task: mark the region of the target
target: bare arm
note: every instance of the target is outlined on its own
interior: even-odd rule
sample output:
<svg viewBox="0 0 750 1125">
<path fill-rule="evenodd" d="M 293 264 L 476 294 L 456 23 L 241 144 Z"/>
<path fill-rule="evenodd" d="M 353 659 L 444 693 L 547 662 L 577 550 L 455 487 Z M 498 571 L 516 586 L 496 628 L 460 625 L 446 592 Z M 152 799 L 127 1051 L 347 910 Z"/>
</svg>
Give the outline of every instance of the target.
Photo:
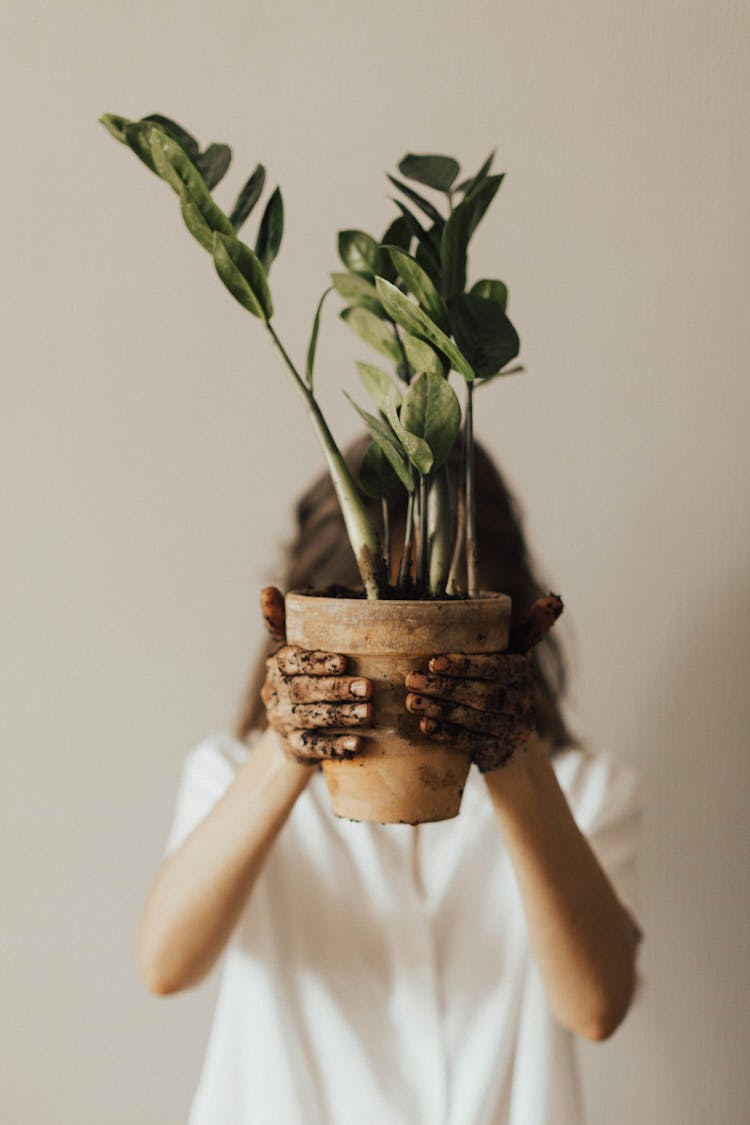
<svg viewBox="0 0 750 1125">
<path fill-rule="evenodd" d="M 563 1025 L 591 1040 L 601 1040 L 612 1034 L 628 1011 L 634 991 L 636 951 L 642 933 L 620 901 L 574 819 L 558 783 L 546 745 L 534 735 L 526 752 L 517 755 L 506 767 L 486 772 L 484 778 L 516 875 L 524 907 L 533 954 L 541 973 L 552 1011 Z"/>
<path fill-rule="evenodd" d="M 147 900 L 139 930 L 138 951 L 142 975 L 149 990 L 162 996 L 195 985 L 207 974 L 224 947 L 238 919 L 272 845 L 312 773 L 310 767 L 293 762 L 281 746 L 281 738 L 270 728 L 259 739 L 225 795 L 189 836 L 162 864 Z"/>
<path fill-rule="evenodd" d="M 483 774 L 514 869 L 523 901 L 531 945 L 553 1013 L 562 1024 L 587 1039 L 600 1040 L 610 1036 L 627 1013 L 634 992 L 636 952 L 641 932 L 621 903 L 573 817 L 552 766 L 548 746 L 536 735 L 534 712 L 535 685 L 530 649 L 543 638 L 563 609 L 558 595 L 549 595 L 533 604 L 526 620 L 511 635 L 510 652 L 493 654 L 440 654 L 430 659 L 427 670 L 408 673 L 406 707 L 419 716 L 423 734 L 467 751 Z"/>
<path fill-rule="evenodd" d="M 139 931 L 138 952 L 142 975 L 149 990 L 162 995 L 188 988 L 205 977 L 224 948 L 238 920 L 274 841 L 321 758 L 351 757 L 361 749 L 362 740 L 355 729 L 372 718 L 372 683 L 361 677 L 346 676 L 346 658 L 339 654 L 309 651 L 284 645 L 267 662 L 267 676 L 262 690 L 269 726 L 256 744 L 225 795 L 160 868 L 145 907 Z M 260 601 L 267 627 L 276 641 L 284 641 L 285 631 L 283 596 L 274 587 L 263 590 Z"/>
</svg>

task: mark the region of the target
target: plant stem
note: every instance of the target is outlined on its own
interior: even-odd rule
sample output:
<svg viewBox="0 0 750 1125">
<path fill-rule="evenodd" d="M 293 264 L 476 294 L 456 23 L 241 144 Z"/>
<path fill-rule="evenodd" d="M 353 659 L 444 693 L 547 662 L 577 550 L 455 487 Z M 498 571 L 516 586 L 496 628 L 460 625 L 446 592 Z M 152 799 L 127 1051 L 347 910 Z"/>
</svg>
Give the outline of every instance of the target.
<svg viewBox="0 0 750 1125">
<path fill-rule="evenodd" d="M 407 584 L 410 578 L 414 519 L 414 500 L 415 494 L 413 490 L 408 496 L 407 507 L 405 519 L 404 541 L 397 582 L 397 586 L 399 594 L 405 593 Z"/>
<path fill-rule="evenodd" d="M 381 504 L 383 531 L 383 549 L 386 572 L 389 584 L 390 584 L 391 566 L 391 537 L 390 516 L 387 498 L 381 498 Z"/>
<path fill-rule="evenodd" d="M 479 593 L 477 567 L 476 540 L 476 521 L 474 471 L 473 410 L 473 383 L 467 380 L 466 387 L 465 432 L 465 541 L 467 576 L 467 593 L 470 598 L 476 598 Z"/>
<path fill-rule="evenodd" d="M 412 373 L 411 367 L 407 357 L 406 351 L 399 331 L 399 326 L 395 321 L 391 321 L 393 326 L 396 338 L 402 357 L 406 375 L 404 380 L 408 386 L 411 383 Z"/>
<path fill-rule="evenodd" d="M 465 568 L 465 495 L 464 473 L 462 468 L 462 476 L 460 485 L 457 492 L 456 528 L 451 562 L 446 585 L 446 592 L 450 595 L 457 595 L 460 585 L 465 582 L 462 572 Z"/>
<path fill-rule="evenodd" d="M 427 520 L 429 547 L 429 592 L 434 596 L 443 596 L 446 591 L 446 585 L 451 559 L 451 522 L 449 478 L 447 464 L 444 464 L 435 474 L 430 483 L 427 500 Z"/>
<path fill-rule="evenodd" d="M 427 505 L 427 474 L 419 473 L 419 537 L 417 575 L 417 591 L 421 596 L 427 590 L 429 563 Z"/>
<path fill-rule="evenodd" d="M 266 326 L 288 369 L 299 392 L 304 400 L 328 467 L 341 509 L 348 535 L 363 582 L 367 599 L 378 599 L 388 583 L 384 562 L 378 537 L 349 469 L 335 442 L 313 393 L 307 387 L 282 344 L 270 322 L 266 322 Z"/>
</svg>

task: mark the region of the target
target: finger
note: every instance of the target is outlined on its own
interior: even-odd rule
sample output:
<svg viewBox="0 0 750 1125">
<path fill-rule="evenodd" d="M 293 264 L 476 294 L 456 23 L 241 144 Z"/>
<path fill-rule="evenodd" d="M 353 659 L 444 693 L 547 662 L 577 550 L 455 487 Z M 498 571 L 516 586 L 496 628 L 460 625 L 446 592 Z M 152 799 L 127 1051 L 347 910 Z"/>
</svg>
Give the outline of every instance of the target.
<svg viewBox="0 0 750 1125">
<path fill-rule="evenodd" d="M 486 749 L 497 745 L 498 739 L 488 734 L 470 731 L 463 728 L 434 720 L 424 716 L 420 721 L 420 730 L 432 740 L 442 743 L 449 743 L 455 748 L 472 754 L 479 749 Z"/>
<path fill-rule="evenodd" d="M 423 734 L 437 742 L 446 743 L 469 754 L 474 762 L 482 772 L 499 768 L 506 764 L 520 751 L 525 747 L 529 737 L 529 732 L 520 727 L 511 737 L 499 737 L 468 731 L 462 728 L 423 717 L 420 721 L 420 728 Z"/>
<path fill-rule="evenodd" d="M 411 713 L 434 719 L 451 723 L 471 731 L 505 737 L 511 736 L 519 723 L 530 729 L 533 724 L 533 711 L 527 696 L 520 700 L 512 713 L 502 713 L 477 710 L 463 705 L 411 693 L 406 697 L 406 707 Z"/>
<path fill-rule="evenodd" d="M 290 747 L 296 760 L 312 764 L 324 759 L 348 759 L 361 751 L 363 742 L 362 736 L 354 735 L 322 735 L 299 729 L 290 731 L 286 740 Z"/>
<path fill-rule="evenodd" d="M 550 594 L 535 601 L 525 618 L 511 631 L 509 650 L 516 653 L 525 653 L 539 643 L 550 630 L 563 611 L 563 603 L 561 598 L 554 594 Z"/>
<path fill-rule="evenodd" d="M 335 675 L 346 671 L 346 657 L 340 654 L 316 650 L 309 650 L 294 646 L 284 646 L 275 655 L 275 661 L 280 671 L 287 675 Z"/>
<path fill-rule="evenodd" d="M 334 727 L 350 727 L 367 724 L 372 718 L 372 705 L 368 703 L 303 703 L 292 705 L 288 712 L 295 727 L 306 729 L 316 729 Z"/>
<path fill-rule="evenodd" d="M 484 679 L 502 683 L 527 680 L 529 673 L 528 658 L 519 653 L 496 652 L 498 653 L 474 654 L 452 653 L 433 656 L 428 663 L 429 671 L 450 677 Z"/>
<path fill-rule="evenodd" d="M 422 695 L 434 696 L 482 710 L 496 711 L 501 710 L 505 695 L 505 688 L 486 681 L 457 679 L 413 672 L 406 675 L 405 684 L 409 691 Z"/>
<path fill-rule="evenodd" d="M 367 700 L 372 698 L 373 686 L 370 680 L 359 677 L 329 676 L 312 676 L 298 675 L 289 680 L 288 686 L 290 699 L 294 702 L 326 702 L 341 700 L 351 701 L 352 698 Z"/>
<path fill-rule="evenodd" d="M 283 596 L 280 590 L 273 586 L 268 586 L 261 591 L 260 604 L 265 624 L 271 636 L 275 641 L 284 642 L 285 638 L 285 605 Z"/>
</svg>

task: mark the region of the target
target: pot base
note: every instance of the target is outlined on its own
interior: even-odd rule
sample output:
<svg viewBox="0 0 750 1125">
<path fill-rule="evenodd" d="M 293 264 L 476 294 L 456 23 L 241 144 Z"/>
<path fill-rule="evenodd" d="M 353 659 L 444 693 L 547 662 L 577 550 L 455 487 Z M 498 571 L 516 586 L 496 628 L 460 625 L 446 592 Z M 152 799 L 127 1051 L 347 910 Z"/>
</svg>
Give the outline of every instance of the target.
<svg viewBox="0 0 750 1125">
<path fill-rule="evenodd" d="M 451 819 L 458 815 L 470 764 L 468 755 L 451 749 L 433 745 L 423 748 L 392 736 L 386 749 L 377 745 L 350 760 L 322 762 L 322 770 L 329 790 L 332 811 L 336 816 L 354 821 L 415 824 Z"/>
</svg>

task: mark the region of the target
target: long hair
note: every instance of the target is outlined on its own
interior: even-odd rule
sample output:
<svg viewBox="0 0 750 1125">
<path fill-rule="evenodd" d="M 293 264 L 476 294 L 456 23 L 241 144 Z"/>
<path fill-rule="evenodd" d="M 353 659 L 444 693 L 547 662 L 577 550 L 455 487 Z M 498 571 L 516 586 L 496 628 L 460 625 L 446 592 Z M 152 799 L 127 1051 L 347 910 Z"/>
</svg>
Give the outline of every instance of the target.
<svg viewBox="0 0 750 1125">
<path fill-rule="evenodd" d="M 512 600 L 511 627 L 517 624 L 537 598 L 548 592 L 534 571 L 525 539 L 519 507 L 490 456 L 482 446 L 475 444 L 476 524 L 481 588 L 508 594 Z M 286 549 L 286 567 L 279 584 L 285 591 L 341 585 L 351 587 L 362 586 L 330 475 L 324 474 L 298 500 L 296 506 L 296 533 Z M 558 639 L 550 632 L 533 651 L 539 689 L 536 704 L 538 733 L 555 749 L 578 744 L 566 726 L 560 704 L 566 688 L 566 665 Z M 269 645 L 252 673 L 235 725 L 235 735 L 244 741 L 252 730 L 266 726 L 265 710 L 259 696 L 265 673 L 265 659 L 275 646 Z M 361 438 L 344 451 L 343 457 L 355 475 L 370 439 Z M 401 489 L 389 503 L 392 524 L 396 526 L 405 519 L 406 493 Z M 460 479 L 460 451 L 454 450 L 447 465 L 452 483 Z M 377 527 L 381 517 L 380 501 L 371 500 L 368 505 L 373 522 Z"/>
</svg>

